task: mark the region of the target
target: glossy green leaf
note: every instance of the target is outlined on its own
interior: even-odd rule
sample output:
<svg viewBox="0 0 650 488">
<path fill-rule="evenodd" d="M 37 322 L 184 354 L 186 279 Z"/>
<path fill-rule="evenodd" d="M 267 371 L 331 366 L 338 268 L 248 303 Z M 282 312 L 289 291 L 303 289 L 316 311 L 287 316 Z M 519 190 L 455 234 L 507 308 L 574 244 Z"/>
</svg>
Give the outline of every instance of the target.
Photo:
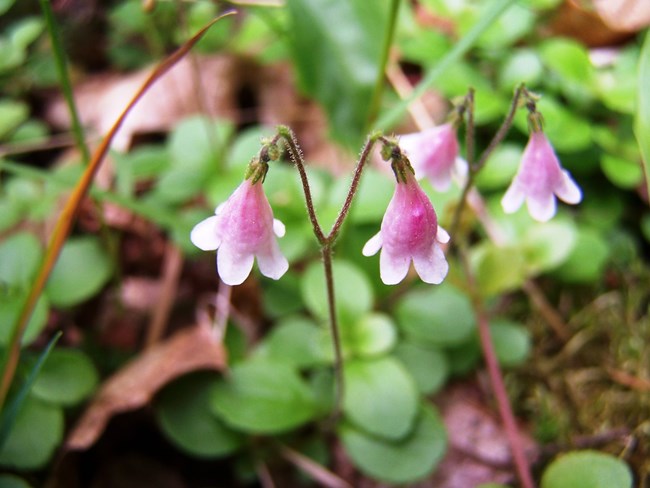
<svg viewBox="0 0 650 488">
<path fill-rule="evenodd" d="M 67 406 L 76 404 L 90 395 L 96 387 L 99 379 L 98 374 L 92 362 L 82 351 L 73 349 L 55 349 L 45 363 L 33 386 L 32 393 L 37 397 L 50 403 Z"/>
<path fill-rule="evenodd" d="M 535 274 L 551 270 L 562 264 L 567 258 L 571 252 L 576 242 L 576 230 L 572 222 L 567 220 L 563 221 L 556 219 L 553 221 L 532 226 L 526 233 L 523 239 L 522 244 L 525 256 L 526 266 L 529 272 Z"/>
<path fill-rule="evenodd" d="M 373 294 L 372 287 L 367 277 L 362 273 L 358 267 L 347 261 L 335 260 L 333 266 L 334 284 L 336 305 L 340 318 L 352 319 L 360 317 L 371 309 L 373 304 Z M 311 313 L 319 319 L 327 319 L 329 315 L 325 279 L 322 262 L 318 261 L 311 264 L 303 274 L 301 286 L 303 301 Z"/>
<path fill-rule="evenodd" d="M 28 397 L 17 417 L 14 425 L 4 445 L 0 451 L 0 465 L 21 469 L 35 469 L 42 468 L 50 459 L 62 439 L 63 433 L 63 411 L 58 407 L 46 404 L 37 399 Z"/>
<path fill-rule="evenodd" d="M 535 14 L 529 9 L 519 4 L 515 4 L 496 19 L 492 24 L 479 38 L 478 44 L 481 48 L 490 49 L 503 49 L 514 43 L 532 30 L 535 22 Z M 482 8 L 477 10 L 473 16 L 466 19 L 465 24 L 470 26 L 475 24 L 478 18 L 480 18 L 489 7 L 490 3 L 484 3 Z"/>
<path fill-rule="evenodd" d="M 29 114 L 29 110 L 26 104 L 6 99 L 2 99 L 0 102 L 0 139 L 6 138 L 10 132 L 14 130 L 22 123 L 26 120 Z"/>
<path fill-rule="evenodd" d="M 100 291 L 109 280 L 113 271 L 113 266 L 99 239 L 91 236 L 69 238 L 68 239 L 51 274 L 50 278 L 44 290 L 52 305 L 60 307 L 69 307 L 80 303 L 90 298 Z"/>
<path fill-rule="evenodd" d="M 317 411 L 312 392 L 292 367 L 285 363 L 266 360 L 258 360 L 238 364 L 232 368 L 230 376 L 217 384 L 211 399 L 211 409 L 230 426 L 247 432 L 273 434 L 283 432 L 299 426 L 314 418 Z"/>
<path fill-rule="evenodd" d="M 543 76 L 543 68 L 542 63 L 538 55 L 533 49 L 525 48 L 520 48 L 513 51 L 505 61 L 499 73 L 499 83 L 501 88 L 508 93 L 512 93 L 519 84 L 525 83 L 528 88 L 532 88 L 537 85 Z"/>
<path fill-rule="evenodd" d="M 400 439 L 407 435 L 412 429 L 418 410 L 418 395 L 415 382 L 401 363 L 390 357 L 385 357 L 378 359 L 362 359 L 350 360 L 345 364 L 344 371 L 345 393 L 343 407 L 345 415 L 356 425 L 370 433 L 383 438 L 392 439 Z"/>
<path fill-rule="evenodd" d="M 516 289 L 522 285 L 527 276 L 527 266 L 525 254 L 521 248 L 516 246 L 497 246 L 490 242 L 484 242 L 473 249 L 471 255 L 471 262 L 476 274 L 477 285 L 483 295 L 489 296 Z"/>
<path fill-rule="evenodd" d="M 449 346 L 462 343 L 471 335 L 475 327 L 475 322 L 470 301 L 464 294 L 446 283 L 436 287 L 424 287 L 415 289 L 404 295 L 397 305 L 396 314 L 399 325 L 407 335 L 415 340 L 439 346 Z"/>
<path fill-rule="evenodd" d="M 541 488 L 631 488 L 633 484 L 632 475 L 629 467 L 621 460 L 610 455 L 596 451 L 585 450 L 571 452 L 555 459 L 547 468 L 542 477 Z"/>
<path fill-rule="evenodd" d="M 404 364 L 411 375 L 414 379 L 420 392 L 426 395 L 432 394 L 440 390 L 445 383 L 449 374 L 449 367 L 447 359 L 444 353 L 439 349 L 434 346 L 425 346 L 418 344 L 407 342 L 400 342 L 395 351 L 396 357 Z"/>
<path fill-rule="evenodd" d="M 285 319 L 275 324 L 274 328 L 255 351 L 256 356 L 268 358 L 274 361 L 285 362 L 299 368 L 311 366 L 327 362 L 329 356 L 323 355 L 322 339 L 322 329 L 306 317 L 294 316 Z"/>
<path fill-rule="evenodd" d="M 364 316 L 350 327 L 351 335 L 343 339 L 349 343 L 350 349 L 356 354 L 360 356 L 374 356 L 388 351 L 394 346 L 397 339 L 397 334 L 395 325 L 390 316 L 378 313 L 372 313 Z"/>
<path fill-rule="evenodd" d="M 511 182 L 518 170 L 523 152 L 523 146 L 507 143 L 503 143 L 496 148 L 482 169 L 478 174 L 476 180 L 476 184 L 480 189 L 491 190 L 506 188 Z"/>
<path fill-rule="evenodd" d="M 0 0 L 0 15 L 6 13 L 13 5 L 16 1 L 17 0 Z"/>
<path fill-rule="evenodd" d="M 412 431 L 408 436 L 398 441 L 391 441 L 370 435 L 349 425 L 344 425 L 340 430 L 341 438 L 345 449 L 355 465 L 367 475 L 385 482 L 398 484 L 414 482 L 425 477 L 431 473 L 445 454 L 447 443 L 447 435 L 442 421 L 438 413 L 429 405 L 419 406 L 419 414 Z"/>
<path fill-rule="evenodd" d="M 580 104 L 589 99 L 595 88 L 595 72 L 586 47 L 576 41 L 570 39 L 553 37 L 542 42 L 539 47 L 539 51 L 545 64 L 558 79 L 558 88 L 571 100 Z"/>
<path fill-rule="evenodd" d="M 650 86 L 650 35 L 646 34 L 639 60 L 638 71 L 638 106 L 634 122 L 634 132 L 643 157 L 647 189 L 650 194 L 650 93 L 647 87 Z"/>
<path fill-rule="evenodd" d="M 382 43 L 388 24 L 388 2 L 368 2 L 364 0 L 289 0 L 287 4 L 291 20 L 290 32 L 291 52 L 302 90 L 312 96 L 322 104 L 328 114 L 331 132 L 338 140 L 355 147 L 362 143 L 366 126 L 372 93 L 380 68 Z"/>
<path fill-rule="evenodd" d="M 511 321 L 500 319 L 495 319 L 490 324 L 490 333 L 496 354 L 500 364 L 506 367 L 510 367 L 519 365 L 523 363 L 529 355 L 531 347 L 531 336 L 528 330 L 522 325 Z"/>
<path fill-rule="evenodd" d="M 603 278 L 603 272 L 610 255 L 610 249 L 608 243 L 598 231 L 587 228 L 579 228 L 575 245 L 568 257 L 564 262 L 561 267 L 554 271 L 554 275 L 566 282 L 573 283 L 593 283 Z"/>
<path fill-rule="evenodd" d="M 168 436 L 175 445 L 191 455 L 203 458 L 213 458 L 225 456 L 237 450 L 243 443 L 243 437 L 223 424 L 211 410 L 210 405 L 217 383 L 216 377 L 212 374 L 201 373 L 182 377 L 166 387 L 158 396 L 155 403 L 156 416 L 163 432 Z"/>
<path fill-rule="evenodd" d="M 19 233 L 6 238 L 0 245 L 0 282 L 6 286 L 25 288 L 29 286 L 37 270 L 43 255 L 42 246 L 36 237 L 30 233 Z"/>
<path fill-rule="evenodd" d="M 643 168 L 638 162 L 629 160 L 618 156 L 607 154 L 603 154 L 601 158 L 601 168 L 603 172 L 612 183 L 621 188 L 626 189 L 632 189 L 637 187 L 643 183 Z"/>
<path fill-rule="evenodd" d="M 2 474 L 0 477 L 0 487 L 5 488 L 32 488 L 26 481 L 19 477 L 14 475 L 6 474 Z"/>
<path fill-rule="evenodd" d="M 21 291 L 14 289 L 0 289 L 0 345 L 4 345 L 8 344 L 10 338 L 15 324 L 19 316 L 27 297 L 27 291 Z M 38 300 L 35 307 L 22 339 L 22 344 L 29 344 L 37 337 L 46 325 L 49 311 L 49 304 L 46 296 L 41 296 Z"/>
</svg>

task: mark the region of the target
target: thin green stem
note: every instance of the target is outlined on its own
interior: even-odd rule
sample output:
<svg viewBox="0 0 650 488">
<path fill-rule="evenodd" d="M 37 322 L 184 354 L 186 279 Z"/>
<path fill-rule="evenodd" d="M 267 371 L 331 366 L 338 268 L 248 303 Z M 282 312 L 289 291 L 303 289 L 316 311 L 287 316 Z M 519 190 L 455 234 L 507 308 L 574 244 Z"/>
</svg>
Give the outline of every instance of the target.
<svg viewBox="0 0 650 488">
<path fill-rule="evenodd" d="M 368 139 L 365 144 L 357 163 L 354 175 L 346 198 L 343 204 L 338 216 L 326 238 L 327 242 L 331 244 L 334 242 L 337 237 L 341 227 L 350 210 L 353 199 L 357 191 L 362 172 L 375 144 L 380 136 L 376 134 Z"/>
<path fill-rule="evenodd" d="M 385 73 L 390 53 L 390 49 L 392 45 L 399 12 L 400 0 L 392 0 L 389 13 L 388 25 L 382 48 L 382 55 L 372 96 L 368 113 L 367 126 L 370 127 L 375 120 L 379 112 L 383 90 L 385 85 Z"/>
<path fill-rule="evenodd" d="M 80 120 L 74 99 L 72 88 L 67 68 L 66 58 L 57 24 L 52 11 L 50 0 L 39 0 L 42 11 L 44 15 L 54 54 L 54 58 L 62 90 L 71 118 L 73 132 L 76 144 L 81 152 L 84 164 L 87 164 L 90 159 L 90 152 L 86 144 L 84 132 Z"/>
<path fill-rule="evenodd" d="M 315 211 L 310 187 L 305 168 L 302 152 L 296 141 L 295 136 L 291 130 L 285 126 L 279 126 L 277 129 L 278 133 L 285 142 L 289 150 L 289 154 L 299 173 L 302 185 L 309 217 L 315 234 L 320 245 L 325 245 L 327 240 L 318 221 Z"/>
<path fill-rule="evenodd" d="M 335 376 L 335 398 L 334 409 L 330 419 L 334 425 L 341 415 L 344 392 L 343 359 L 341 346 L 340 333 L 336 313 L 336 309 L 333 272 L 332 267 L 332 252 L 330 244 L 325 244 L 321 250 L 325 274 L 328 305 L 328 310 L 335 356 L 334 370 Z"/>
<path fill-rule="evenodd" d="M 481 155 L 478 162 L 474 163 L 474 115 L 473 92 L 468 93 L 468 98 L 471 93 L 470 103 L 466 105 L 467 122 L 466 126 L 467 144 L 467 154 L 469 169 L 467 179 L 463 187 L 460 198 L 453 217 L 450 229 L 450 235 L 456 236 L 469 193 L 474 184 L 476 176 L 484 167 L 493 151 L 501 143 L 512 126 L 516 112 L 519 107 L 519 102 L 522 95 L 527 93 L 524 85 L 522 83 L 515 91 L 509 111 L 501 126 L 495 135 Z"/>
</svg>

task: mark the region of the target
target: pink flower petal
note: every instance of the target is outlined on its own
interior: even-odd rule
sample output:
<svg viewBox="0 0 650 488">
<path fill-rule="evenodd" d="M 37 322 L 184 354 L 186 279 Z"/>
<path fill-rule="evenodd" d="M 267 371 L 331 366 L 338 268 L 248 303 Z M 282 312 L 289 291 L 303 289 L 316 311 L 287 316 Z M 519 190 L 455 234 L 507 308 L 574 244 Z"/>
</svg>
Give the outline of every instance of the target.
<svg viewBox="0 0 650 488">
<path fill-rule="evenodd" d="M 523 191 L 517 181 L 513 181 L 503 197 L 501 203 L 505 213 L 510 214 L 516 212 L 520 208 L 523 203 L 525 199 L 525 195 Z"/>
<path fill-rule="evenodd" d="M 380 275 L 383 282 L 388 285 L 393 285 L 402 281 L 408 273 L 409 266 L 411 261 L 410 256 L 402 254 L 400 255 L 391 255 L 385 247 L 380 254 Z"/>
<path fill-rule="evenodd" d="M 362 249 L 362 254 L 365 256 L 371 256 L 376 254 L 382 246 L 382 242 L 381 231 L 369 239 Z"/>
<path fill-rule="evenodd" d="M 546 193 L 541 195 L 529 195 L 526 200 L 527 202 L 527 207 L 530 214 L 534 219 L 540 222 L 547 222 L 556 214 L 556 201 L 554 195 Z"/>
<path fill-rule="evenodd" d="M 437 243 L 427 252 L 422 254 L 418 254 L 413 257 L 414 266 L 422 281 L 432 284 L 441 284 L 448 272 L 449 268 L 447 261 L 442 250 Z"/>
<path fill-rule="evenodd" d="M 270 244 L 269 248 L 264 251 L 257 254 L 257 261 L 260 271 L 263 275 L 275 280 L 277 280 L 285 274 L 289 266 L 287 259 L 282 254 L 276 241 L 274 241 Z"/>
<path fill-rule="evenodd" d="M 216 250 L 222 242 L 217 231 L 217 226 L 219 218 L 216 216 L 211 216 L 195 225 L 191 232 L 190 237 L 193 244 L 200 249 L 205 251 Z"/>
<path fill-rule="evenodd" d="M 562 171 L 562 175 L 560 183 L 555 187 L 555 194 L 563 201 L 570 204 L 578 204 L 582 199 L 582 193 L 580 189 L 567 171 Z"/>
<path fill-rule="evenodd" d="M 223 244 L 219 249 L 217 253 L 217 270 L 222 281 L 228 285 L 232 286 L 241 284 L 247 278 L 251 271 L 253 265 L 254 257 L 251 253 L 242 255 L 236 252 L 232 245 Z"/>
</svg>

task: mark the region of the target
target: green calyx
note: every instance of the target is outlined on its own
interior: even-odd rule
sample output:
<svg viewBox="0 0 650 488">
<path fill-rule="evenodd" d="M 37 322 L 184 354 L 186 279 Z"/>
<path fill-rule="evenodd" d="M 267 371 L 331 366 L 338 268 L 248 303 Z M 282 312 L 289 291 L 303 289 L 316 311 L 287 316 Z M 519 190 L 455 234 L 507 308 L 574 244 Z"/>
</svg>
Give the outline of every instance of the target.
<svg viewBox="0 0 650 488">
<path fill-rule="evenodd" d="M 250 179 L 252 184 L 256 184 L 258 181 L 263 183 L 268 170 L 269 166 L 267 162 L 263 162 L 259 157 L 255 157 L 249 164 L 246 171 L 244 179 L 246 180 Z"/>
<path fill-rule="evenodd" d="M 381 156 L 386 161 L 391 160 L 391 167 L 398 183 L 407 183 L 407 171 L 414 175 L 414 171 L 408 159 L 399 146 L 396 141 L 385 140 L 381 150 Z"/>
</svg>

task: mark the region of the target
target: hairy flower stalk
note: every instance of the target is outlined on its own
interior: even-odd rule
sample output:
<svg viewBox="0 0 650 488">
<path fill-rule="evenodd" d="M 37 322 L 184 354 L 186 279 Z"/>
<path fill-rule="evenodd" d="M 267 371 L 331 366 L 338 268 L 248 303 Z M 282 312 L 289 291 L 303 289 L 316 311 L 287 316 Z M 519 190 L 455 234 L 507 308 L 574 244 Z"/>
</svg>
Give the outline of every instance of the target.
<svg viewBox="0 0 650 488">
<path fill-rule="evenodd" d="M 280 251 L 276 238 L 284 236 L 285 228 L 281 221 L 273 218 L 273 213 L 263 189 L 263 183 L 268 167 L 269 148 L 264 147 L 260 158 L 255 159 L 249 164 L 244 180 L 227 201 L 217 207 L 214 216 L 209 217 L 196 225 L 191 232 L 191 242 L 202 250 L 217 250 L 217 270 L 223 282 L 229 285 L 239 285 L 247 278 L 251 271 L 255 257 L 262 275 L 278 280 L 288 270 L 288 262 Z"/>
<path fill-rule="evenodd" d="M 506 213 L 513 213 L 518 210 L 525 200 L 530 214 L 534 219 L 544 223 L 549 220 L 556 214 L 556 196 L 565 202 L 571 204 L 578 204 L 583 197 L 580 189 L 567 171 L 563 169 L 551 145 L 541 128 L 541 119 L 538 113 L 534 112 L 529 116 L 531 132 L 529 141 L 524 151 L 520 167 L 516 176 L 502 199 L 502 205 Z"/>
<path fill-rule="evenodd" d="M 385 160 L 392 159 L 391 165 L 397 181 L 394 194 L 384 216 L 380 231 L 367 242 L 362 251 L 365 256 L 375 255 L 381 248 L 380 261 L 380 275 L 383 283 L 391 285 L 401 282 L 407 274 L 412 260 L 416 271 L 425 283 L 440 284 L 448 273 L 448 264 L 440 244 L 450 241 L 448 233 L 438 225 L 437 216 L 429 199 L 417 182 L 409 161 L 396 144 L 387 143 L 381 153 Z"/>
<path fill-rule="evenodd" d="M 453 177 L 463 178 L 467 173 L 467 162 L 459 156 L 459 146 L 456 135 L 456 125 L 451 122 L 419 132 L 401 136 L 399 142 L 402 149 L 409 158 L 415 172 L 417 179 L 427 178 L 435 190 L 443 192 L 449 189 Z"/>
</svg>

